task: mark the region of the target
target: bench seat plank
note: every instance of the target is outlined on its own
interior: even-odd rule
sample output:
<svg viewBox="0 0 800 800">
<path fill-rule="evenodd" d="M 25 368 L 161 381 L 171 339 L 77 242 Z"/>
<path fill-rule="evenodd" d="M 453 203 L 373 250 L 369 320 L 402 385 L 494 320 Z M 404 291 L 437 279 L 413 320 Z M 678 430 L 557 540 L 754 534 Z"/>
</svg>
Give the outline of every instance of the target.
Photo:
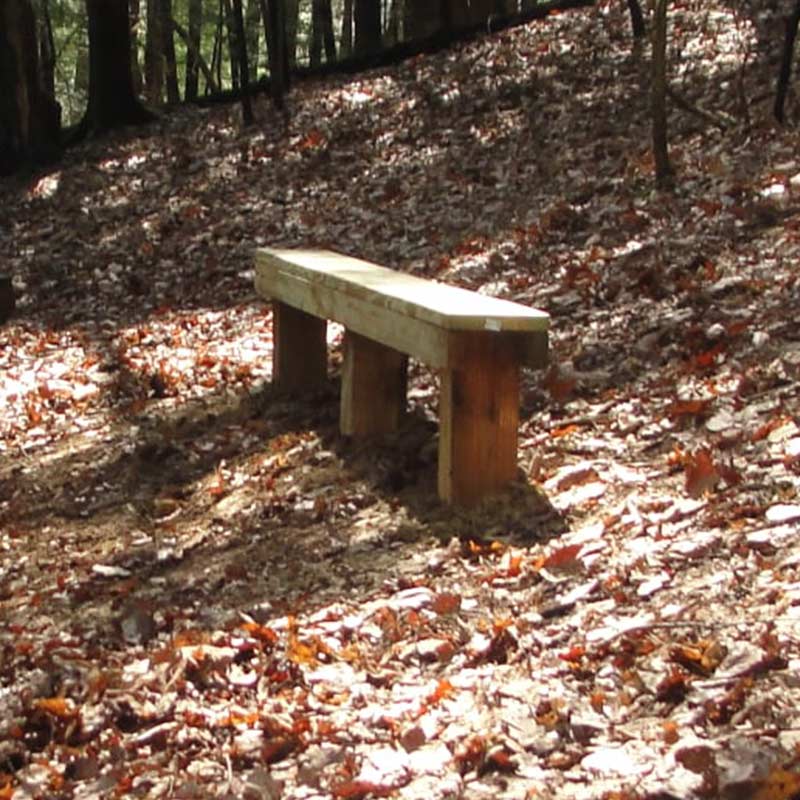
<svg viewBox="0 0 800 800">
<path fill-rule="evenodd" d="M 310 303 L 316 302 L 313 286 L 324 286 L 357 299 L 366 300 L 409 317 L 449 330 L 547 331 L 550 317 L 544 312 L 509 301 L 479 294 L 462 288 L 439 283 L 378 266 L 362 260 L 323 250 L 288 250 L 261 248 L 256 251 L 257 281 L 267 291 L 271 273 L 291 275 L 305 281 Z M 306 279 L 309 272 L 315 275 L 313 284 Z"/>
</svg>

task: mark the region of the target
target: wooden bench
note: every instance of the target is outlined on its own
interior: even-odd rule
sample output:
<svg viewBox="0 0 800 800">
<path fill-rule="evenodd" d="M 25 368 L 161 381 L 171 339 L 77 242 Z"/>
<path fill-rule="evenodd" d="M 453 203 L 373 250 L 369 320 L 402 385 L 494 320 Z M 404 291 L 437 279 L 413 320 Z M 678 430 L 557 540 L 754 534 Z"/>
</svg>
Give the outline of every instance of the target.
<svg viewBox="0 0 800 800">
<path fill-rule="evenodd" d="M 359 436 L 390 432 L 398 427 L 405 411 L 407 357 L 412 356 L 440 371 L 438 491 L 443 500 L 469 506 L 516 478 L 520 366 L 544 367 L 547 359 L 548 315 L 542 311 L 380 267 L 367 262 L 328 251 L 259 249 L 255 253 L 255 286 L 259 294 L 273 303 L 274 349 L 273 380 L 282 388 L 302 391 L 327 380 L 327 319 L 345 325 L 341 394 L 340 429 L 344 435 Z"/>
</svg>

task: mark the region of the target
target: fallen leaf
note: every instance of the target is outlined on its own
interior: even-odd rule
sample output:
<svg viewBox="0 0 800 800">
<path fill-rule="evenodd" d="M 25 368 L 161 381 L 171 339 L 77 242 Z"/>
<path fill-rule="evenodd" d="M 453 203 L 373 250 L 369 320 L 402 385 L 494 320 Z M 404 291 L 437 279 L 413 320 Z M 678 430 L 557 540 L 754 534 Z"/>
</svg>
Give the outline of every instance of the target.
<svg viewBox="0 0 800 800">
<path fill-rule="evenodd" d="M 686 479 L 686 490 L 690 497 L 698 498 L 706 493 L 714 490 L 721 479 L 721 476 L 708 449 L 701 449 L 692 454 L 688 454 L 685 458 L 684 467 Z"/>
<path fill-rule="evenodd" d="M 74 705 L 68 700 L 62 697 L 57 697 L 53 698 L 40 698 L 34 701 L 34 706 L 38 709 L 59 718 L 65 719 L 74 716 L 76 712 Z"/>
</svg>

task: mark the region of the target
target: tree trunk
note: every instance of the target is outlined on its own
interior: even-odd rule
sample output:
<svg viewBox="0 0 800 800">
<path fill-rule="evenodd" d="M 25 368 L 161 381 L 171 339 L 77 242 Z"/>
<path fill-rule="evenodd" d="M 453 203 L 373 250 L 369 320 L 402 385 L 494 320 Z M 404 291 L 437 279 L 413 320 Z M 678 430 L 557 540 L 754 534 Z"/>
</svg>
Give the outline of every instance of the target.
<svg viewBox="0 0 800 800">
<path fill-rule="evenodd" d="M 129 10 L 130 14 L 131 44 L 131 70 L 134 92 L 138 96 L 141 94 L 143 85 L 143 77 L 139 60 L 139 34 L 141 14 L 140 0 L 130 0 L 130 6 Z"/>
<path fill-rule="evenodd" d="M 321 16 L 322 30 L 326 62 L 331 63 L 336 61 L 336 49 L 331 0 L 320 0 L 321 6 L 320 12 Z"/>
<path fill-rule="evenodd" d="M 311 32 L 309 47 L 309 65 L 313 69 L 319 66 L 321 62 L 322 46 L 322 31 L 321 10 L 322 0 L 312 0 L 312 9 Z"/>
<path fill-rule="evenodd" d="M 80 133 L 98 133 L 112 128 L 129 124 L 141 124 L 155 118 L 140 103 L 134 93 L 131 72 L 130 47 L 130 30 L 127 0 L 86 0 L 88 19 L 89 43 L 89 100 L 87 110 L 80 127 Z"/>
<path fill-rule="evenodd" d="M 414 40 L 427 38 L 440 30 L 445 15 L 443 10 L 448 0 L 405 0 L 404 23 L 405 39 Z"/>
<path fill-rule="evenodd" d="M 279 0 L 282 3 L 285 35 L 284 36 L 287 62 L 290 70 L 295 68 L 297 59 L 297 46 L 299 14 L 299 0 Z"/>
<path fill-rule="evenodd" d="M 646 27 L 642 11 L 639 0 L 627 0 L 630 15 L 633 38 L 638 39 L 646 35 Z"/>
<path fill-rule="evenodd" d="M 783 124 L 785 119 L 785 102 L 790 80 L 794 46 L 800 21 L 800 0 L 796 0 L 795 6 L 791 15 L 786 22 L 785 38 L 776 90 L 776 95 L 773 112 L 779 123 Z"/>
<path fill-rule="evenodd" d="M 243 121 L 246 126 L 252 125 L 254 121 L 250 91 L 248 57 L 245 33 L 242 0 L 233 0 L 233 7 L 234 37 L 236 57 L 241 84 L 241 90 Z"/>
<path fill-rule="evenodd" d="M 462 27 L 466 28 L 486 22 L 492 15 L 497 13 L 497 0 L 459 0 L 454 4 L 460 12 L 461 16 L 456 22 L 457 27 Z"/>
<path fill-rule="evenodd" d="M 222 87 L 222 52 L 223 46 L 222 42 L 224 29 L 224 24 L 223 20 L 224 14 L 224 0 L 219 0 L 218 13 L 212 52 L 211 70 L 215 77 L 216 85 Z M 206 95 L 210 87 L 206 86 Z"/>
<path fill-rule="evenodd" d="M 344 0 L 343 5 L 341 32 L 340 51 L 343 56 L 348 56 L 352 53 L 353 41 L 353 0 Z"/>
<path fill-rule="evenodd" d="M 270 85 L 270 92 L 275 108 L 281 111 L 285 110 L 285 95 L 289 85 L 289 70 L 286 33 L 285 0 L 260 0 L 264 22 L 268 54 Z"/>
<path fill-rule="evenodd" d="M 60 109 L 54 98 L 47 95 L 41 88 L 35 16 L 29 0 L 5 0 L 0 6 L 0 175 L 9 175 L 26 163 L 36 163 L 52 159 L 59 154 Z"/>
<path fill-rule="evenodd" d="M 39 60 L 42 89 L 46 95 L 54 98 L 56 96 L 55 81 L 56 53 L 49 4 L 49 0 L 41 0 L 38 20 Z"/>
<path fill-rule="evenodd" d="M 187 101 L 195 100 L 198 94 L 199 70 L 201 55 L 202 16 L 202 0 L 189 0 L 188 7 L 188 33 L 184 38 L 187 50 L 186 61 L 185 87 L 184 94 Z M 180 33 L 180 29 L 175 25 L 176 30 Z"/>
<path fill-rule="evenodd" d="M 386 45 L 391 46 L 397 44 L 400 40 L 400 32 L 401 12 L 402 0 L 388 0 L 389 4 L 388 15 L 388 21 L 384 38 Z"/>
<path fill-rule="evenodd" d="M 260 9 L 258 0 L 248 0 L 245 18 L 245 38 L 248 56 L 249 72 L 249 78 L 251 82 L 255 82 L 258 78 L 258 74 L 260 39 L 259 31 Z"/>
<path fill-rule="evenodd" d="M 88 100 L 89 88 L 89 55 L 88 46 L 83 46 L 79 44 L 76 50 L 75 65 L 73 83 L 73 91 L 76 96 Z"/>
<path fill-rule="evenodd" d="M 175 105 L 180 103 L 180 97 L 172 20 L 172 0 L 161 0 L 160 4 L 161 16 L 161 25 L 167 96 L 168 103 Z"/>
<path fill-rule="evenodd" d="M 381 48 L 382 42 L 381 19 L 381 0 L 355 0 L 354 6 L 355 26 L 355 43 L 354 48 L 356 55 L 363 55 L 378 52 Z"/>
<path fill-rule="evenodd" d="M 238 56 L 238 50 L 236 42 L 236 25 L 232 0 L 224 0 L 224 14 L 225 28 L 227 32 L 227 36 L 230 76 L 232 88 L 235 90 L 241 86 L 240 66 Z"/>
<path fill-rule="evenodd" d="M 164 76 L 164 33 L 162 23 L 161 0 L 147 0 L 147 23 L 145 57 L 145 94 L 148 102 L 155 106 L 160 106 L 163 100 Z"/>
<path fill-rule="evenodd" d="M 666 47 L 667 39 L 667 0 L 656 0 L 653 29 L 652 79 L 651 98 L 652 132 L 652 142 L 655 167 L 655 178 L 657 189 L 668 189 L 673 186 L 674 176 L 669 157 L 668 148 L 667 113 L 666 105 L 667 81 Z"/>
<path fill-rule="evenodd" d="M 190 35 L 174 18 L 172 21 L 172 28 L 182 39 L 187 49 L 187 58 L 191 54 L 195 68 L 202 72 L 206 81 L 207 89 L 213 92 L 220 91 L 211 69 L 197 48 L 199 41 L 197 44 L 191 39 Z M 193 100 L 198 98 L 195 92 L 194 97 L 186 97 L 187 100 Z"/>
</svg>

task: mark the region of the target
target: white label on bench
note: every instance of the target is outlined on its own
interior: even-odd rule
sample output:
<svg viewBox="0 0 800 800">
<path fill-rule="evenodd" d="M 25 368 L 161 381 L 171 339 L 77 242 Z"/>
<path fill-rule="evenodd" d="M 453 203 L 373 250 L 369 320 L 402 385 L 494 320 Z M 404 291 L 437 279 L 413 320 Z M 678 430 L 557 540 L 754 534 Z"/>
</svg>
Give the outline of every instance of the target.
<svg viewBox="0 0 800 800">
<path fill-rule="evenodd" d="M 502 331 L 502 324 L 500 320 L 494 319 L 487 319 L 485 322 L 485 329 L 492 331 Z"/>
</svg>

